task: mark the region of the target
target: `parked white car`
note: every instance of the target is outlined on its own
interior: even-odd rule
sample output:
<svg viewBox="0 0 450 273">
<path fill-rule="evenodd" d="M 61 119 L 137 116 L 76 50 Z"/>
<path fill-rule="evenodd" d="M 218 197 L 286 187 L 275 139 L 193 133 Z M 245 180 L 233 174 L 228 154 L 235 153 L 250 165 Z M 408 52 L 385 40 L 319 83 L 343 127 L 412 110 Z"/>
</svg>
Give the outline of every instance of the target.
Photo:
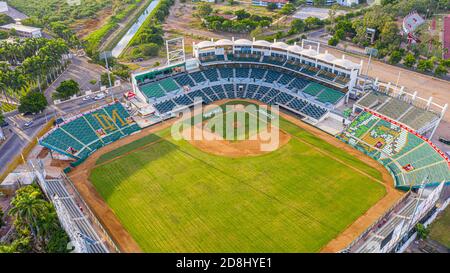
<svg viewBox="0 0 450 273">
<path fill-rule="evenodd" d="M 94 97 L 94 100 L 100 100 L 105 98 L 107 96 L 103 93 L 101 93 L 97 95 Z"/>
</svg>

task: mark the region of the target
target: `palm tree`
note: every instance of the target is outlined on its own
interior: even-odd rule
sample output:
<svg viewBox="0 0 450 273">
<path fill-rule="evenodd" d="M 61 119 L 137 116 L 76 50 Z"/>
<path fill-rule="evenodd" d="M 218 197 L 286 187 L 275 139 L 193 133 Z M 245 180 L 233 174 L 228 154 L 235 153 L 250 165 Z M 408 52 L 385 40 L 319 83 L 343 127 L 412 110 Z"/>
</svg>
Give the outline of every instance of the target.
<svg viewBox="0 0 450 273">
<path fill-rule="evenodd" d="M 22 192 L 15 197 L 11 203 L 12 206 L 9 212 L 10 215 L 14 216 L 25 224 L 29 226 L 31 232 L 35 238 L 40 233 L 38 220 L 47 209 L 46 205 L 46 201 L 40 197 L 41 195 L 39 191 L 35 190 L 31 192 Z"/>
<path fill-rule="evenodd" d="M 41 83 L 41 77 L 43 74 L 42 60 L 41 60 L 40 56 L 32 56 L 34 57 L 27 58 L 22 64 L 24 72 L 27 74 L 38 83 L 39 88 L 40 92 L 42 92 Z"/>
</svg>

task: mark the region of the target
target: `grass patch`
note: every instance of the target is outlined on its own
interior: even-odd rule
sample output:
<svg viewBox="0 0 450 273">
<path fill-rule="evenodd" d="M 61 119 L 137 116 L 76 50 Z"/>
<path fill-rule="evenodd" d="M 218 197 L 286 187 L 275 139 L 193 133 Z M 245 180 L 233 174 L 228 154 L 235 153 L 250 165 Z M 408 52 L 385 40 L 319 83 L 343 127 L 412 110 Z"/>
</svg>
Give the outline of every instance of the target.
<svg viewBox="0 0 450 273">
<path fill-rule="evenodd" d="M 450 224 L 450 209 L 448 206 L 443 213 L 434 221 L 430 228 L 430 238 L 438 242 L 439 242 L 448 248 L 450 248 L 450 234 L 449 230 Z"/>
<path fill-rule="evenodd" d="M 17 105 L 8 103 L 6 102 L 1 102 L 0 105 L 0 112 L 6 113 L 14 110 L 17 109 Z"/>
</svg>

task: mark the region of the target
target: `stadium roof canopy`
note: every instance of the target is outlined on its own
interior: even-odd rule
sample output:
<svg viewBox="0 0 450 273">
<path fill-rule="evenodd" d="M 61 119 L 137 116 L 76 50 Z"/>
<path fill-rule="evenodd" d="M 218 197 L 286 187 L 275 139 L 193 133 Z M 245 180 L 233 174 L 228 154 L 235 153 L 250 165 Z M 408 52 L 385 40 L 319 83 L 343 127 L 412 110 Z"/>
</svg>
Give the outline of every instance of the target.
<svg viewBox="0 0 450 273">
<path fill-rule="evenodd" d="M 283 42 L 277 42 L 271 43 L 267 41 L 263 40 L 252 41 L 245 39 L 230 40 L 226 39 L 221 39 L 214 42 L 213 40 L 207 41 L 203 41 L 197 44 L 194 44 L 194 50 L 199 51 L 211 51 L 224 46 L 238 46 L 255 47 L 259 50 L 276 51 L 284 51 L 288 54 L 289 52 L 295 54 L 300 55 L 313 60 L 319 60 L 329 64 L 338 66 L 345 69 L 360 69 L 362 64 L 355 63 L 349 60 L 346 60 L 344 56 L 340 59 L 326 51 L 322 53 L 310 46 L 306 47 L 295 44 L 293 45 L 289 45 Z"/>
<path fill-rule="evenodd" d="M 253 41 L 253 46 L 271 47 L 269 46 L 271 46 L 271 43 L 267 41 L 263 40 L 258 40 L 254 42 Z"/>
<path fill-rule="evenodd" d="M 318 54 L 317 57 L 317 58 L 328 62 L 332 62 L 337 59 L 336 58 L 336 57 L 328 53 L 328 51 L 325 51 L 325 53 Z"/>
<path fill-rule="evenodd" d="M 216 44 L 214 42 L 210 41 L 204 41 L 200 42 L 197 46 L 200 48 L 214 47 Z"/>
<path fill-rule="evenodd" d="M 253 42 L 249 40 L 245 39 L 239 39 L 234 42 L 235 45 L 239 45 L 252 46 L 253 44 Z"/>
<path fill-rule="evenodd" d="M 276 42 L 272 44 L 271 47 L 276 48 L 283 49 L 287 49 L 289 47 L 286 43 L 282 42 Z"/>
<path fill-rule="evenodd" d="M 217 46 L 221 46 L 232 45 L 234 44 L 233 41 L 226 39 L 222 39 L 215 42 L 216 47 Z"/>
<path fill-rule="evenodd" d="M 306 56 L 315 58 L 318 54 L 316 50 L 314 50 L 311 48 L 307 49 L 305 49 L 301 51 L 301 54 Z"/>
<path fill-rule="evenodd" d="M 352 62 L 348 60 L 343 56 L 343 58 L 341 59 L 336 59 L 332 62 L 336 65 L 343 67 L 347 69 L 358 68 L 359 66 L 359 65 Z"/>
<path fill-rule="evenodd" d="M 301 53 L 302 49 L 300 46 L 296 45 L 291 45 L 293 46 L 290 46 L 286 49 L 289 51 L 297 53 Z"/>
</svg>

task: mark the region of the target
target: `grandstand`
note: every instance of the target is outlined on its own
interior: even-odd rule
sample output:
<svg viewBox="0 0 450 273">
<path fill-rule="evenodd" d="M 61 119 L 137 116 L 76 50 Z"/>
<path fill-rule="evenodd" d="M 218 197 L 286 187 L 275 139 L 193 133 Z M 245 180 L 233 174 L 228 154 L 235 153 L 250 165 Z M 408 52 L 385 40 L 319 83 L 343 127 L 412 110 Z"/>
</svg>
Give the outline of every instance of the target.
<svg viewBox="0 0 450 273">
<path fill-rule="evenodd" d="M 290 46 L 281 42 L 254 41 L 233 38 L 232 40 L 204 41 L 194 45 L 194 58 L 178 64 L 135 74 L 132 77 L 133 90 L 141 100 L 153 106 L 159 119 L 169 118 L 182 108 L 190 107 L 195 103 L 194 98 L 199 97 L 204 104 L 223 99 L 254 99 L 270 105 L 278 105 L 285 109 L 303 117 L 305 121 L 315 124 L 326 118 L 328 113 L 344 104 L 348 99 L 348 90 L 352 89 L 357 77 L 360 72 L 361 64 L 356 64 L 348 60 L 336 58 L 327 52 L 321 54 L 318 49 L 295 44 Z"/>
<path fill-rule="evenodd" d="M 204 41 L 194 45 L 194 56 L 199 60 L 202 65 L 226 64 L 228 63 L 239 64 L 243 63 L 264 64 L 274 67 L 281 67 L 304 76 L 304 77 L 318 80 L 330 84 L 339 88 L 347 88 L 351 89 L 354 86 L 356 78 L 359 73 L 362 63 L 356 64 L 348 60 L 344 56 L 340 59 L 335 57 L 327 52 L 319 53 L 319 45 L 315 51 L 311 46 L 307 47 L 303 43 L 312 41 L 303 40 L 301 46 L 296 44 L 292 45 L 288 45 L 282 42 L 278 42 L 270 43 L 266 41 L 258 40 L 260 41 L 241 39 L 236 40 L 232 39 L 233 40 L 223 39 L 216 41 Z"/>
<path fill-rule="evenodd" d="M 438 149 L 428 140 L 410 129 L 373 112 L 364 111 L 359 115 L 353 121 L 338 138 L 351 145 L 382 163 L 390 172 L 394 178 L 396 187 L 405 190 L 418 187 L 425 181 L 428 186 L 437 184 L 441 182 L 450 182 L 450 174 L 449 169 L 450 161 L 446 155 Z"/>
<path fill-rule="evenodd" d="M 305 116 L 314 122 L 321 120 L 329 110 L 334 108 L 343 103 L 345 95 L 344 93 L 287 71 L 275 70 L 267 65 L 263 67 L 249 64 L 238 67 L 223 67 L 222 65 L 206 66 L 194 72 L 184 72 L 172 76 L 178 86 L 178 90 L 172 89 L 173 93 L 161 95 L 148 92 L 149 87 L 154 86 L 162 87 L 162 82 L 169 80 L 165 78 L 160 80 L 156 79 L 149 83 L 139 84 L 137 89 L 147 102 L 152 104 L 161 116 L 170 116 L 172 110 L 193 105 L 195 97 L 200 97 L 205 104 L 222 99 L 234 99 L 238 98 L 259 100 L 266 104 L 279 105 L 300 115 Z M 251 86 L 251 92 L 244 92 Z M 302 101 L 305 103 L 297 103 L 292 101 Z"/>
<path fill-rule="evenodd" d="M 73 117 L 58 125 L 39 140 L 39 144 L 57 152 L 75 159 L 81 159 L 85 158 L 99 148 L 118 139 L 136 132 L 140 129 L 131 118 L 129 114 L 119 101 L 110 104 Z"/>
<path fill-rule="evenodd" d="M 386 84 L 376 81 L 371 87 L 371 91 L 365 93 L 353 106 L 353 112 L 358 113 L 366 109 L 369 109 L 399 122 L 417 132 L 431 138 L 445 113 L 447 105 L 441 106 L 432 102 L 432 98 L 426 99 L 417 96 L 417 93 L 411 94 L 405 91 L 404 88 L 393 86 L 390 83 Z"/>
<path fill-rule="evenodd" d="M 47 196 L 52 200 L 55 205 L 56 210 L 63 226 L 74 244 L 77 252 L 86 253 L 108 253 L 109 251 L 102 240 L 98 233 L 88 219 L 89 219 L 86 215 L 80 208 L 75 199 L 68 191 L 64 185 L 64 182 L 60 179 L 47 179 L 41 184 Z"/>
</svg>

